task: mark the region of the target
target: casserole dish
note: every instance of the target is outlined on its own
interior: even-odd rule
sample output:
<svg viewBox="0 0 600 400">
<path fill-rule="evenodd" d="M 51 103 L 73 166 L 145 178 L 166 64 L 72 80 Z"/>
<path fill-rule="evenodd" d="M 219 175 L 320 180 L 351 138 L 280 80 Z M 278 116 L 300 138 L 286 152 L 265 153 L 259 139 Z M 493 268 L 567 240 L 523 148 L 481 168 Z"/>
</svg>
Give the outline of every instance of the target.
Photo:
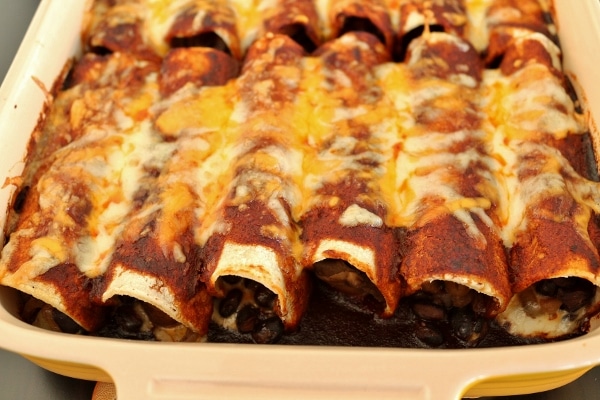
<svg viewBox="0 0 600 400">
<path fill-rule="evenodd" d="M 593 353 L 600 334 L 594 323 L 590 334 L 566 342 L 515 348 L 464 350 L 428 350 L 304 347 L 260 347 L 214 344 L 191 345 L 183 344 L 147 343 L 64 335 L 44 331 L 21 322 L 16 316 L 18 307 L 16 292 L 3 288 L 0 299 L 0 329 L 5 349 L 20 353 L 48 370 L 79 378 L 116 382 L 119 398 L 188 398 L 201 395 L 205 398 L 228 396 L 249 398 L 267 395 L 282 397 L 328 397 L 361 398 L 367 396 L 424 399 L 439 399 L 469 396 L 516 394 L 546 390 L 569 382 L 600 362 L 600 356 Z M 0 94 L 0 129 L 2 142 L 0 171 L 4 177 L 19 175 L 28 139 L 27 133 L 32 131 L 45 98 L 41 85 L 49 89 L 69 57 L 78 54 L 80 23 L 85 4 L 73 0 L 65 8 L 47 1 L 42 3 Z M 586 100 L 593 137 L 599 137 L 593 116 L 598 116 L 599 93 L 594 93 L 592 67 L 595 63 L 593 50 L 599 46 L 598 3 L 592 0 L 569 4 L 565 0 L 556 2 L 559 29 L 565 56 L 565 69 L 582 90 L 579 95 Z M 11 194 L 7 187 L 0 194 L 0 204 L 7 205 Z"/>
</svg>

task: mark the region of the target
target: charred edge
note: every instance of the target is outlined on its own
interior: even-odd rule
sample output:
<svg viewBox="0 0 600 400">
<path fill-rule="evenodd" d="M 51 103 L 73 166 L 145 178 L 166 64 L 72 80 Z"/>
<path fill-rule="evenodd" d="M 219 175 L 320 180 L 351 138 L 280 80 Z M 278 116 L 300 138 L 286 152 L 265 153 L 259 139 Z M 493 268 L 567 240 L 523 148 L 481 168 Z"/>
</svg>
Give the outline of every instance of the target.
<svg viewBox="0 0 600 400">
<path fill-rule="evenodd" d="M 598 169 L 598 161 L 595 154 L 591 137 L 589 132 L 584 134 L 582 138 L 583 143 L 584 151 L 582 155 L 585 159 L 585 164 L 587 167 L 587 174 L 584 176 L 588 179 L 596 182 L 600 182 L 600 175 Z"/>
<path fill-rule="evenodd" d="M 22 212 L 29 192 L 30 190 L 30 186 L 26 185 L 26 186 L 21 187 L 16 194 L 14 200 L 12 207 L 13 211 L 18 214 Z"/>
<path fill-rule="evenodd" d="M 170 45 L 172 48 L 193 47 L 207 47 L 219 50 L 229 55 L 232 55 L 231 49 L 227 45 L 225 41 L 218 35 L 214 32 L 205 32 L 197 35 L 186 37 L 173 37 L 170 41 Z"/>
<path fill-rule="evenodd" d="M 553 26 L 555 29 L 556 25 L 554 19 L 551 12 L 547 11 L 542 11 L 541 16 L 542 20 L 546 27 L 548 32 L 547 35 L 551 41 L 553 41 L 560 49 L 560 43 L 559 38 L 557 34 L 551 34 Z M 553 30 L 556 31 L 556 29 Z"/>
<path fill-rule="evenodd" d="M 397 46 L 396 50 L 394 52 L 394 59 L 398 62 L 404 62 L 410 45 L 412 41 L 422 36 L 425 31 L 425 26 L 421 25 L 412 29 L 404 34 L 400 39 Z M 437 24 L 433 24 L 428 26 L 428 30 L 431 32 L 445 32 L 444 26 Z"/>
<path fill-rule="evenodd" d="M 581 114 L 583 114 L 583 108 L 581 103 L 577 95 L 577 93 L 574 86 L 572 82 L 567 75 L 564 76 L 564 80 L 565 90 L 566 90 L 574 105 L 574 109 L 576 113 Z"/>
</svg>

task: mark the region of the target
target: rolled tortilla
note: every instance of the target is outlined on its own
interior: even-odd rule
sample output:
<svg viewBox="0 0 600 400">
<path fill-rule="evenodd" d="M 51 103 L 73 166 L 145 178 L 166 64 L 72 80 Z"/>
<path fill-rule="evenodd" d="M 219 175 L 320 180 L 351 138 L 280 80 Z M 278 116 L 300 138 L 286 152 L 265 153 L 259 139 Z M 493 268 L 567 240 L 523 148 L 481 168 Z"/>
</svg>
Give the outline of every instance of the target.
<svg viewBox="0 0 600 400">
<path fill-rule="evenodd" d="M 398 47 L 396 50 L 400 59 L 404 59 L 408 47 L 411 41 L 420 35 L 424 31 L 440 31 L 460 37 L 465 36 L 468 23 L 468 19 L 464 0 L 429 1 L 413 0 L 401 0 L 399 4 L 399 11 L 400 13 L 397 44 L 398 42 Z"/>
<path fill-rule="evenodd" d="M 235 11 L 227 1 L 189 0 L 187 1 L 178 1 L 169 6 L 172 10 L 169 15 L 172 20 L 164 38 L 170 47 L 192 47 L 197 46 L 214 48 L 230 54 L 236 58 L 241 59 L 242 55 L 241 42 L 237 28 Z"/>
<path fill-rule="evenodd" d="M 204 190 L 218 178 L 218 170 L 212 170 L 212 180 L 204 168 L 212 163 L 208 159 L 220 153 L 215 149 L 222 143 L 218 138 L 222 127 L 229 120 L 233 107 L 229 105 L 231 93 L 226 86 L 237 70 L 237 61 L 218 50 L 203 48 L 173 49 L 163 62 L 160 79 L 164 92 L 172 92 L 181 82 L 181 69 L 187 72 L 187 84 L 165 97 L 154 106 L 155 114 L 154 125 L 164 140 L 156 145 L 153 152 L 164 159 L 164 167 L 154 172 L 157 176 L 150 185 L 141 184 L 136 194 L 134 206 L 126 217 L 127 223 L 115 245 L 115 251 L 110 264 L 103 278 L 102 298 L 105 302 L 115 296 L 128 296 L 150 304 L 201 336 L 206 335 L 212 314 L 212 299 L 205 286 L 199 279 L 203 265 L 200 246 L 195 234 L 208 210 Z"/>
<path fill-rule="evenodd" d="M 147 26 L 149 15 L 147 2 L 143 0 L 126 0 L 117 2 L 105 0 L 94 1 L 88 13 L 87 24 L 83 31 L 83 39 L 86 50 L 101 54 L 119 52 L 127 52 L 143 59 L 158 61 L 160 57 L 160 52 L 148 37 Z"/>
<path fill-rule="evenodd" d="M 598 310 L 598 270 L 600 263 L 597 249 L 589 234 L 595 230 L 595 215 L 598 211 L 598 184 L 579 174 L 586 172 L 580 167 L 578 173 L 568 160 L 574 152 L 570 147 L 582 141 L 572 139 L 586 134 L 581 113 L 577 113 L 561 70 L 559 49 L 548 37 L 540 33 L 522 29 L 514 29 L 499 69 L 490 79 L 495 83 L 491 87 L 490 115 L 498 137 L 496 150 L 506 168 L 503 174 L 508 196 L 502 203 L 507 204 L 503 212 L 503 235 L 506 247 L 510 249 L 510 262 L 513 296 L 506 311 L 498 316 L 498 322 L 515 335 L 554 338 L 576 333 L 585 328 L 586 318 Z"/>
<path fill-rule="evenodd" d="M 298 261 L 298 228 L 290 210 L 298 207 L 300 196 L 297 182 L 302 170 L 302 158 L 292 124 L 295 101 L 302 72 L 301 66 L 304 50 L 288 36 L 268 34 L 250 47 L 240 78 L 235 82 L 235 91 L 240 95 L 233 118 L 239 123 L 228 134 L 235 138 L 233 147 L 228 154 L 228 175 L 223 178 L 226 185 L 218 197 L 220 200 L 201 229 L 203 235 L 207 237 L 203 250 L 206 267 L 202 278 L 212 294 L 229 302 L 231 291 L 245 289 L 229 282 L 243 278 L 245 288 L 254 287 L 256 283 L 276 296 L 276 300 L 263 307 L 254 292 L 243 298 L 249 301 L 236 301 L 234 310 L 224 311 L 220 305 L 221 315 L 216 316 L 223 325 L 245 332 L 254 331 L 254 313 L 260 312 L 259 320 L 265 321 L 273 317 L 279 318 L 286 329 L 293 329 L 299 322 L 308 300 L 308 277 Z M 247 311 L 252 317 L 249 322 Z"/>
<path fill-rule="evenodd" d="M 305 196 L 308 201 L 301 217 L 304 264 L 314 270 L 317 277 L 350 296 L 364 301 L 370 298 L 380 313 L 388 316 L 394 313 L 400 293 L 400 282 L 396 275 L 398 259 L 394 251 L 396 244 L 393 229 L 386 224 L 389 207 L 382 193 L 382 188 L 393 150 L 386 146 L 390 136 L 395 139 L 395 131 L 389 129 L 382 113 L 383 94 L 378 85 L 374 70 L 376 66 L 389 60 L 388 51 L 375 36 L 364 32 L 351 32 L 322 46 L 315 54 L 318 58 L 311 70 L 314 78 L 324 82 L 313 86 L 317 98 L 323 99 L 314 113 L 315 122 L 308 131 L 309 152 L 306 156 L 304 185 L 308 190 Z"/>
<path fill-rule="evenodd" d="M 224 85 L 227 81 L 236 77 L 239 73 L 239 63 L 230 56 L 223 52 L 211 48 L 194 47 L 190 48 L 178 48 L 170 50 L 162 61 L 161 72 L 159 79 L 161 96 L 168 97 L 186 85 L 191 84 L 198 87 L 209 86 L 217 86 Z"/>
<path fill-rule="evenodd" d="M 499 198 L 493 171 L 494 161 L 486 144 L 489 137 L 484 129 L 478 101 L 482 87 L 482 66 L 476 50 L 462 39 L 450 34 L 433 32 L 425 34 L 411 43 L 407 58 L 407 65 L 413 76 L 412 100 L 413 104 L 414 127 L 409 130 L 397 160 L 399 186 L 408 189 L 399 193 L 407 221 L 407 228 L 400 274 L 406 285 L 406 293 L 417 315 L 427 320 L 434 319 L 441 324 L 448 322 L 459 339 L 474 344 L 485 335 L 484 327 L 466 331 L 460 327 L 461 319 L 466 317 L 485 323 L 486 319 L 504 310 L 511 296 L 506 257 L 499 233 L 495 207 Z M 438 318 L 422 310 L 436 309 Z"/>
<path fill-rule="evenodd" d="M 257 36 L 262 36 L 268 32 L 275 34 L 287 35 L 303 47 L 309 53 L 318 47 L 323 41 L 318 13 L 314 1 L 308 0 L 278 0 L 273 4 L 265 8 L 263 18 L 263 27 Z"/>
<path fill-rule="evenodd" d="M 391 53 L 394 43 L 394 31 L 388 7 L 386 2 L 380 0 L 365 2 L 358 0 L 334 0 L 329 5 L 329 23 L 332 31 L 331 33 L 332 37 L 339 37 L 349 32 L 366 32 L 371 34 L 377 38 L 388 50 Z"/>
<path fill-rule="evenodd" d="M 484 20 L 487 42 L 487 46 L 484 53 L 486 64 L 494 66 L 498 64 L 515 34 L 515 32 L 537 32 L 547 37 L 558 44 L 557 29 L 551 17 L 551 10 L 545 8 L 545 3 L 534 0 L 518 1 L 520 0 L 493 0 L 486 8 Z"/>
<path fill-rule="evenodd" d="M 3 250 L 0 266 L 2 283 L 34 296 L 69 316 L 85 329 L 92 331 L 98 328 L 103 319 L 102 304 L 96 296 L 95 290 L 109 263 L 115 241 L 122 227 L 123 218 L 130 208 L 137 188 L 137 182 L 128 182 L 124 178 L 145 176 L 144 166 L 153 160 L 147 160 L 148 146 L 152 146 L 160 139 L 150 131 L 146 110 L 155 99 L 152 93 L 158 93 L 155 79 L 156 65 L 138 61 L 126 54 L 117 53 L 106 57 L 93 56 L 75 70 L 76 84 L 59 95 L 54 110 L 48 118 L 59 126 L 67 128 L 64 146 L 48 155 L 43 151 L 34 155 L 40 157 L 28 166 L 36 171 L 24 173 L 26 180 L 32 177 L 31 186 L 17 225 L 10 235 L 10 240 Z"/>
</svg>

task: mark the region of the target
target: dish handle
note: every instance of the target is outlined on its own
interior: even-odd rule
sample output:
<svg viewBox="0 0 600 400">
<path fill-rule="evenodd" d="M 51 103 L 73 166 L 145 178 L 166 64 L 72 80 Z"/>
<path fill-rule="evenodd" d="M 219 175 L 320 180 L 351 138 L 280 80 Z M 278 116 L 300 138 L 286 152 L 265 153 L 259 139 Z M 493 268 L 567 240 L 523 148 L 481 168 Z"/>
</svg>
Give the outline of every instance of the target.
<svg viewBox="0 0 600 400">
<path fill-rule="evenodd" d="M 244 363 L 243 356 L 236 359 L 234 364 L 229 364 L 232 360 L 223 352 L 220 358 L 208 357 L 206 364 L 190 368 L 161 359 L 160 372 L 152 372 L 140 365 L 131 370 L 132 365 L 122 364 L 121 369 L 109 368 L 115 387 L 114 392 L 118 400 L 155 399 L 263 399 L 267 398 L 288 399 L 363 399 L 367 398 L 417 400 L 460 400 L 472 381 L 465 372 L 459 369 L 442 373 L 433 366 L 430 374 L 423 374 L 423 368 L 411 368 L 407 365 L 397 368 L 388 363 L 376 367 L 371 362 L 361 365 L 354 362 L 320 365 L 316 358 L 311 364 L 290 358 L 282 357 L 275 361 L 265 357 L 253 358 L 252 363 Z M 112 400 L 116 397 L 100 397 L 93 400 Z M 100 384 L 98 391 L 106 388 L 106 384 Z"/>
<path fill-rule="evenodd" d="M 247 384 L 216 382 L 154 379 L 140 386 L 126 383 L 117 388 L 113 383 L 97 382 L 92 400 L 151 399 L 245 399 L 271 398 L 284 399 L 363 399 L 368 398 L 414 400 L 459 400 L 462 396 L 445 389 L 440 391 L 434 388 L 420 387 L 392 388 L 341 388 L 333 386 L 327 387 L 318 387 L 308 384 L 301 387 L 297 386 L 264 386 Z"/>
</svg>

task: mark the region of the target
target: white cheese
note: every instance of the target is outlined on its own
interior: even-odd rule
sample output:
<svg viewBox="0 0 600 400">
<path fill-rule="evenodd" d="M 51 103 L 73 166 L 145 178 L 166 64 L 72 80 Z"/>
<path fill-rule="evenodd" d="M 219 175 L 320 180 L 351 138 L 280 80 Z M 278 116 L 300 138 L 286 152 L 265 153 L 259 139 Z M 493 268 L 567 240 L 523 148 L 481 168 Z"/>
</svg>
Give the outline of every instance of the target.
<svg viewBox="0 0 600 400">
<path fill-rule="evenodd" d="M 361 225 L 366 225 L 374 227 L 383 227 L 383 220 L 379 216 L 364 208 L 356 204 L 352 204 L 347 208 L 344 211 L 340 216 L 338 221 L 342 226 L 349 227 L 353 227 Z"/>
</svg>

